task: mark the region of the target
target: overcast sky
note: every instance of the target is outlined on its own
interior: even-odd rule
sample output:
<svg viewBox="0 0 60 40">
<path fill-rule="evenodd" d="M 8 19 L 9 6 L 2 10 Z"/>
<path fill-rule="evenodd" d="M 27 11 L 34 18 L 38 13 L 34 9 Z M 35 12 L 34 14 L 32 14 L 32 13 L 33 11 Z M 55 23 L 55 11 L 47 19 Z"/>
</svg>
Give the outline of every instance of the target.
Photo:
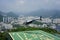
<svg viewBox="0 0 60 40">
<path fill-rule="evenodd" d="M 28 12 L 35 11 L 41 9 L 60 9 L 60 0 L 0 0 L 0 11 L 9 12 L 9 11 L 18 12 Z"/>
</svg>

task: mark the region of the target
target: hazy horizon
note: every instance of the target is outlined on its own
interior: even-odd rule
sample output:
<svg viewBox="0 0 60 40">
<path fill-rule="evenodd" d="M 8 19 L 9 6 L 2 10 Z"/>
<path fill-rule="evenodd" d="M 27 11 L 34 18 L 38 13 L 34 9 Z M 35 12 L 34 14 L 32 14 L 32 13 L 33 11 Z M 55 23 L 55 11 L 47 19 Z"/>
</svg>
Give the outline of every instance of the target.
<svg viewBox="0 0 60 40">
<path fill-rule="evenodd" d="M 0 11 L 7 12 L 11 12 L 9 11 L 15 12 L 28 13 L 34 11 L 43 9 L 46 10 L 52 10 L 57 9 L 55 10 L 60 10 L 60 0 L 0 0 Z"/>
</svg>

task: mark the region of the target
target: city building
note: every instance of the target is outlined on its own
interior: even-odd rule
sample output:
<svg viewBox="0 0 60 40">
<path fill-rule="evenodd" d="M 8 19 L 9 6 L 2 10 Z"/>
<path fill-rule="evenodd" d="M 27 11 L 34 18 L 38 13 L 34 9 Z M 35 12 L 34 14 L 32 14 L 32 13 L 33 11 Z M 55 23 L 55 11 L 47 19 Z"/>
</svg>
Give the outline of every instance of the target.
<svg viewBox="0 0 60 40">
<path fill-rule="evenodd" d="M 13 26 L 11 24 L 7 24 L 2 22 L 0 24 L 0 29 L 1 31 L 5 31 L 7 29 L 13 29 Z"/>
<path fill-rule="evenodd" d="M 11 17 L 4 16 L 3 18 L 3 22 L 6 23 L 11 23 L 11 21 L 15 20 L 13 19 L 15 18 Z"/>
<path fill-rule="evenodd" d="M 40 22 L 45 23 L 52 23 L 52 20 L 49 18 L 42 18 L 42 21 Z"/>
<path fill-rule="evenodd" d="M 60 18 L 55 18 L 57 19 L 53 19 L 53 23 L 58 24 L 60 24 Z"/>
</svg>

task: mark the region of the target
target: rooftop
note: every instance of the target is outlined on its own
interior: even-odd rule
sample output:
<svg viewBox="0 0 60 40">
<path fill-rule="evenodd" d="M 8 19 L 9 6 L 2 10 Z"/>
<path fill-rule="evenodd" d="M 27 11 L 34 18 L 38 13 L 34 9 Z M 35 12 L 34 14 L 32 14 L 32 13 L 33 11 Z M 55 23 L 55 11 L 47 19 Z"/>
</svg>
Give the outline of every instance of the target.
<svg viewBox="0 0 60 40">
<path fill-rule="evenodd" d="M 45 32 L 40 30 L 36 30 L 34 31 L 28 31 L 16 32 L 10 32 L 9 34 L 13 40 L 60 40 L 60 38 L 51 34 Z"/>
</svg>

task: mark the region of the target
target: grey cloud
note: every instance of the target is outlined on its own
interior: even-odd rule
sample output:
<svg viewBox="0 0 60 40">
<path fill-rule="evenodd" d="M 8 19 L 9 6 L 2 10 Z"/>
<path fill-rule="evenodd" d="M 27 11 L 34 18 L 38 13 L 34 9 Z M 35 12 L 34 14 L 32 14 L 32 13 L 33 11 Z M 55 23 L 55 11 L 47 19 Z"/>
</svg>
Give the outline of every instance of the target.
<svg viewBox="0 0 60 40">
<path fill-rule="evenodd" d="M 22 5 L 20 4 L 20 0 L 0 0 L 0 10 L 7 12 L 8 11 L 21 12 L 29 12 L 41 9 L 60 9 L 60 0 L 24 0 L 25 3 Z"/>
</svg>

